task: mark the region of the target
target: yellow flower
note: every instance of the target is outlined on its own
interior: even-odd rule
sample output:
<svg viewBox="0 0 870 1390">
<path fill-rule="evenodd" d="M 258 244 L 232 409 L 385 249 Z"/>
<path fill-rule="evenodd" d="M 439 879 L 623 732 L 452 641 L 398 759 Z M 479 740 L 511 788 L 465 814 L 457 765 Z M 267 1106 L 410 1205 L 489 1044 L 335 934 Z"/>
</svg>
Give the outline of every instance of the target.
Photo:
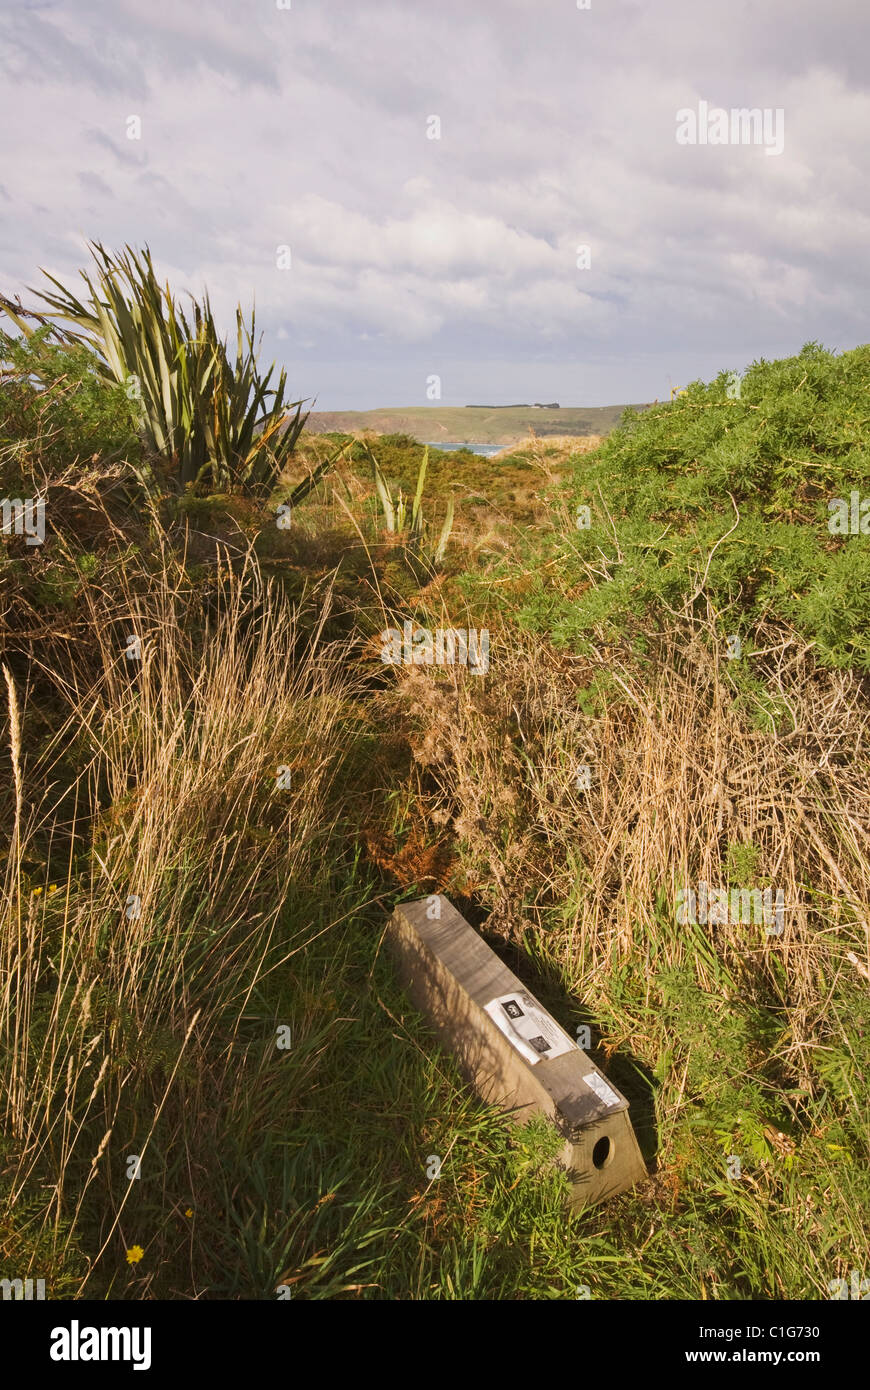
<svg viewBox="0 0 870 1390">
<path fill-rule="evenodd" d="M 134 1245 L 131 1249 L 127 1250 L 126 1254 L 127 1262 L 130 1264 L 134 1264 L 140 1261 L 144 1255 L 144 1251 L 142 1247 L 138 1245 Z"/>
<path fill-rule="evenodd" d="M 185 1212 L 185 1217 L 190 1218 L 193 1216 L 193 1211 L 190 1207 Z"/>
<path fill-rule="evenodd" d="M 58 891 L 56 883 L 49 886 L 48 891 L 50 894 Z"/>
<path fill-rule="evenodd" d="M 37 887 L 32 890 L 32 896 L 38 896 L 43 892 L 42 887 Z"/>
</svg>

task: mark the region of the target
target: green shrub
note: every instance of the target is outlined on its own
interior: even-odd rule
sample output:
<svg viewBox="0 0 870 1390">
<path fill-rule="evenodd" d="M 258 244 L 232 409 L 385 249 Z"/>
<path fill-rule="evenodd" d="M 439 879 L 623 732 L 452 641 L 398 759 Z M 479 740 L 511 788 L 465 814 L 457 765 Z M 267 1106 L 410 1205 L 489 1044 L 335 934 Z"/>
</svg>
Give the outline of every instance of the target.
<svg viewBox="0 0 870 1390">
<path fill-rule="evenodd" d="M 0 457 L 4 465 L 4 483 L 15 474 L 15 465 L 38 461 L 47 472 L 58 472 L 75 463 L 96 457 L 105 462 L 123 454 L 135 462 L 141 455 L 133 405 L 122 386 L 108 381 L 95 368 L 94 353 L 80 344 L 51 342 L 49 328 L 45 325 L 28 336 L 14 337 L 0 332 Z"/>
<path fill-rule="evenodd" d="M 742 379 L 739 396 L 729 395 L 730 375 L 722 371 L 712 383 L 693 382 L 682 396 L 639 413 L 631 409 L 595 453 L 578 458 L 564 494 L 574 516 L 579 505 L 590 508 L 591 526 L 571 531 L 569 554 L 560 556 L 561 569 L 543 574 L 539 541 L 519 561 L 525 568 L 533 558 L 541 574 L 525 597 L 523 619 L 529 626 L 546 626 L 560 643 L 580 645 L 594 633 L 614 643 L 655 621 L 665 626 L 678 610 L 705 615 L 709 601 L 732 633 L 748 633 L 761 618 L 780 619 L 815 644 L 818 661 L 827 666 L 870 671 L 870 536 L 830 534 L 828 502 L 857 492 L 870 497 L 867 397 L 870 386 L 870 345 L 837 356 L 811 342 L 793 359 L 753 363 Z M 551 577 L 558 577 L 560 593 L 554 593 Z"/>
</svg>

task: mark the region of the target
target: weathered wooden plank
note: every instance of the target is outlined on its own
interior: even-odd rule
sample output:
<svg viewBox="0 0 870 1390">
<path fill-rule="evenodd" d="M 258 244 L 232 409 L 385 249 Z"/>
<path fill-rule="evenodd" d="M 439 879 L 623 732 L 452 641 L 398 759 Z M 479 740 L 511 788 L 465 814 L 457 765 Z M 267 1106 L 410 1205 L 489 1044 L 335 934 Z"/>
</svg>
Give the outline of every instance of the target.
<svg viewBox="0 0 870 1390">
<path fill-rule="evenodd" d="M 397 906 L 390 920 L 388 938 L 410 999 L 428 1020 L 480 1095 L 520 1122 L 537 1112 L 549 1116 L 565 1141 L 559 1159 L 572 1176 L 572 1206 L 578 1208 L 622 1192 L 648 1176 L 628 1115 L 628 1102 L 445 897 L 437 895 Z"/>
</svg>

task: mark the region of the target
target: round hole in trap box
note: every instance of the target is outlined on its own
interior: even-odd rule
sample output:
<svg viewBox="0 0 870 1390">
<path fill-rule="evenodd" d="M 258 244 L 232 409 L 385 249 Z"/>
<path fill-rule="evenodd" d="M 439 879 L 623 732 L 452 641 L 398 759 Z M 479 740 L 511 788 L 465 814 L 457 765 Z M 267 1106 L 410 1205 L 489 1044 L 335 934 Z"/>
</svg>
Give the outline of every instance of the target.
<svg viewBox="0 0 870 1390">
<path fill-rule="evenodd" d="M 605 1135 L 598 1139 L 593 1148 L 592 1155 L 593 1164 L 596 1169 L 600 1169 L 607 1165 L 613 1158 L 614 1147 L 610 1137 Z"/>
</svg>

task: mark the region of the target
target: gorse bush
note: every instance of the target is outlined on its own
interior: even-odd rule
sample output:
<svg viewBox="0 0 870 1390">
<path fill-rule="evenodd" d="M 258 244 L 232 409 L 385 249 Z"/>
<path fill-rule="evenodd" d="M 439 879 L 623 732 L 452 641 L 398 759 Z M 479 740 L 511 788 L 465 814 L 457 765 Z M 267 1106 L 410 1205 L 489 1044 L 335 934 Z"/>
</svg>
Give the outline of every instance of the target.
<svg viewBox="0 0 870 1390">
<path fill-rule="evenodd" d="M 870 345 L 837 356 L 810 342 L 794 357 L 769 363 L 762 359 L 748 368 L 739 384 L 739 395 L 731 394 L 733 375 L 722 371 L 712 383 L 692 382 L 684 395 L 641 412 L 626 410 L 620 427 L 607 438 L 596 457 L 612 476 L 610 494 L 616 503 L 642 501 L 647 510 L 670 514 L 679 506 L 689 514 L 702 515 L 714 504 L 727 504 L 731 495 L 739 502 L 752 503 L 766 516 L 811 521 L 824 514 L 817 503 L 846 484 L 870 479 L 870 456 L 867 452 L 870 379 Z"/>
<path fill-rule="evenodd" d="M 693 382 L 682 396 L 641 413 L 631 410 L 595 453 L 578 462 L 566 493 L 573 508 L 588 506 L 590 526 L 572 532 L 572 553 L 560 571 L 571 602 L 554 598 L 544 579 L 526 601 L 526 618 L 536 624 L 545 621 L 559 641 L 571 643 L 597 630 L 612 636 L 633 630 L 643 615 L 653 615 L 666 626 L 676 610 L 713 607 L 732 632 L 748 632 L 758 620 L 771 616 L 792 626 L 812 643 L 823 665 L 870 671 L 870 536 L 831 534 L 829 501 L 870 496 L 870 346 L 836 356 L 812 342 L 790 360 L 754 363 L 741 379 L 739 396 L 728 393 L 731 380 L 723 371 L 712 383 Z"/>
<path fill-rule="evenodd" d="M 52 342 L 50 327 L 44 326 L 19 338 L 0 332 L 0 462 L 3 466 L 3 485 L 27 464 L 38 462 L 47 472 L 57 472 L 96 456 L 105 463 L 123 454 L 133 462 L 141 456 L 134 404 L 120 384 L 107 382 L 96 370 L 93 351 L 81 344 Z"/>
<path fill-rule="evenodd" d="M 81 271 L 88 294 L 81 300 L 52 276 L 46 275 L 58 292 L 32 290 L 48 307 L 45 319 L 72 322 L 81 332 L 56 329 L 60 341 L 81 342 L 92 350 L 96 371 L 108 382 L 122 385 L 137 409 L 138 422 L 149 453 L 162 460 L 177 485 L 214 492 L 239 488 L 255 492 L 268 490 L 291 454 L 303 426 L 302 401 L 285 401 L 286 373 L 282 369 L 276 386 L 270 386 L 275 364 L 263 375 L 257 365 L 254 312 L 248 325 L 239 306 L 236 311 L 236 355 L 234 364 L 217 330 L 207 293 L 200 304 L 192 295 L 190 321 L 168 286 L 159 283 L 147 245 L 141 255 L 129 247 L 114 257 L 97 243 L 90 248 L 98 269 L 95 278 Z M 33 332 L 26 319 L 7 303 L 4 309 L 26 336 Z"/>
</svg>

